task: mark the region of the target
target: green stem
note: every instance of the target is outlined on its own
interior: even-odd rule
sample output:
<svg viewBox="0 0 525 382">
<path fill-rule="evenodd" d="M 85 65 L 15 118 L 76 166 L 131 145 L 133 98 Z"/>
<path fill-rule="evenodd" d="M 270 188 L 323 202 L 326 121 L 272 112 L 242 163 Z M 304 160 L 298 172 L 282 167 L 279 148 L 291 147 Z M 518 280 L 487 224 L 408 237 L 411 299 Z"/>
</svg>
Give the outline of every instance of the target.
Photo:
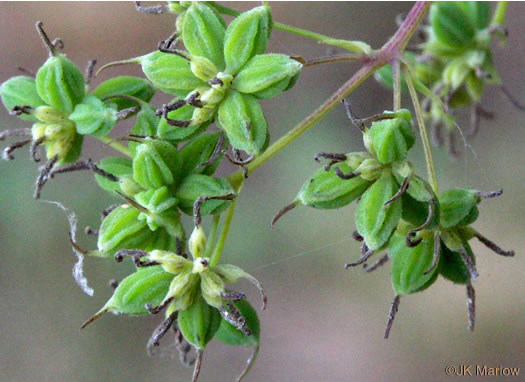
<svg viewBox="0 0 525 382">
<path fill-rule="evenodd" d="M 358 53 L 368 53 L 369 47 L 364 43 L 357 41 L 356 42 L 347 40 L 337 39 L 318 33 L 307 30 L 282 23 L 277 22 L 273 22 L 273 27 L 276 29 L 307 38 L 329 45 L 340 47 Z M 226 7 L 217 3 L 214 3 L 214 7 L 221 13 L 227 15 L 236 17 L 240 15 L 241 11 Z"/>
<path fill-rule="evenodd" d="M 429 140 L 427 134 L 422 111 L 419 101 L 417 93 L 412 80 L 411 76 L 409 72 L 405 66 L 403 66 L 403 71 L 415 111 L 419 129 L 423 145 L 428 176 L 428 180 L 432 188 L 437 196 L 438 192 L 437 181 L 432 157 Z"/>
<path fill-rule="evenodd" d="M 216 266 L 220 258 L 226 239 L 232 219 L 236 202 L 236 198 L 232 202 L 225 215 L 225 218 L 220 235 L 210 260 L 210 266 Z"/>
<path fill-rule="evenodd" d="M 117 151 L 129 157 L 131 157 L 132 156 L 130 150 L 118 142 L 115 142 L 113 138 L 105 136 L 101 136 L 99 137 L 94 137 L 103 143 L 111 147 Z"/>
<path fill-rule="evenodd" d="M 356 62 L 368 60 L 368 56 L 361 54 L 345 54 L 343 55 L 337 55 L 322 57 L 308 61 L 304 65 L 304 67 L 310 67 L 319 65 L 327 63 L 344 62 Z"/>
<path fill-rule="evenodd" d="M 401 84 L 400 65 L 400 61 L 396 59 L 392 65 L 393 83 L 393 111 L 398 111 L 401 107 Z"/>
<path fill-rule="evenodd" d="M 211 252 L 215 243 L 216 235 L 221 215 L 214 215 L 213 217 L 212 224 L 207 241 L 205 252 L 203 257 L 210 257 Z"/>
<path fill-rule="evenodd" d="M 493 25 L 504 25 L 504 18 L 506 13 L 507 5 L 507 1 L 499 1 L 490 24 Z"/>
</svg>

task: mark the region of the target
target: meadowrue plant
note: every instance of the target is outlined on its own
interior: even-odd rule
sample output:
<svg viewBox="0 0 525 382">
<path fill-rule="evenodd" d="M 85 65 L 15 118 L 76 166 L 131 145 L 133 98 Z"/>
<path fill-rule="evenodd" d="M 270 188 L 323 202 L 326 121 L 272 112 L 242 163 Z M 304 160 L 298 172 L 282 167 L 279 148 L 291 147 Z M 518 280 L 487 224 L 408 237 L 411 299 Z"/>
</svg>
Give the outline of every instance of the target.
<svg viewBox="0 0 525 382">
<path fill-rule="evenodd" d="M 90 61 L 85 76 L 62 52 L 64 45 L 61 39 L 50 40 L 39 20 L 35 26 L 50 56 L 36 73 L 13 77 L 0 85 L 0 98 L 9 112 L 30 123 L 33 127 L 1 132 L 0 141 L 16 135 L 23 138 L 4 149 L 4 159 L 11 160 L 15 149 L 29 145 L 31 158 L 39 163 L 39 147 L 44 146 L 47 162 L 40 168 L 35 187 L 35 198 L 39 198 L 45 183 L 59 174 L 90 170 L 99 186 L 119 200 L 104 211 L 99 228 L 87 228 L 85 233 L 98 236 L 96 248 L 83 250 L 75 241 L 75 226 L 71 226 L 70 241 L 82 264 L 83 256 L 132 261 L 137 270 L 115 285 L 114 293 L 104 306 L 82 325 L 82 329 L 107 312 L 130 315 L 165 315 L 147 343 L 148 354 L 156 354 L 161 339 L 172 329 L 183 365 L 194 365 L 193 382 L 198 378 L 206 345 L 214 339 L 226 345 L 250 347 L 253 351 L 237 382 L 244 378 L 254 363 L 260 344 L 259 318 L 244 294 L 230 288 L 244 277 L 259 289 L 265 309 L 267 298 L 259 281 L 238 266 L 220 262 L 236 203 L 246 177 L 309 128 L 342 101 L 352 123 L 362 132 L 364 151 L 349 153 L 320 152 L 313 159 L 329 161 L 306 181 L 292 203 L 284 207 L 272 220 L 272 228 L 282 215 L 299 205 L 322 209 L 337 209 L 357 201 L 354 238 L 362 243 L 360 259 L 344 267 L 362 266 L 369 272 L 390 261 L 394 295 L 384 336 L 388 337 L 401 297 L 421 291 L 433 284 L 439 276 L 467 287 L 469 328 L 474 329 L 476 261 L 469 243 L 474 237 L 501 256 L 513 256 L 515 252 L 503 250 L 472 227 L 479 215 L 479 203 L 502 193 L 456 188 L 439 193 L 425 122 L 430 120 L 436 134 L 443 125 L 451 138 L 457 124 L 455 110 L 468 105 L 473 111 L 473 128 L 477 130 L 479 117 L 492 115 L 480 106 L 485 85 L 502 84 L 492 60 L 491 37 L 505 38 L 504 16 L 507 4 L 499 2 L 492 16 L 490 3 L 464 2 L 416 3 L 388 42 L 376 51 L 363 41 L 340 40 L 273 21 L 268 2 L 242 13 L 213 2 L 173 2 L 146 7 L 136 1 L 136 10 L 148 15 L 175 14 L 174 32 L 148 54 L 107 64 L 99 70 L 122 64 L 139 64 L 146 78 L 119 76 L 106 80 L 91 91 L 95 60 Z M 292 88 L 304 70 L 312 66 L 340 62 L 360 62 L 363 66 L 344 85 L 293 129 L 270 145 L 270 131 L 259 101 L 272 98 Z M 346 97 L 374 72 L 376 79 L 393 89 L 393 108 L 368 118 L 356 118 Z M 287 54 L 266 52 L 272 29 L 281 29 L 348 52 L 307 61 Z M 95 138 L 120 153 L 95 162 L 81 151 L 84 137 Z M 413 128 L 417 125 L 424 151 L 428 177 L 416 174 L 408 153 L 418 142 Z M 134 121 L 126 135 L 111 139 L 112 128 L 121 120 Z M 226 178 L 214 175 L 224 158 L 239 168 Z M 424 40 L 413 52 L 406 47 L 416 31 L 424 31 Z M 155 92 L 171 94 L 173 101 L 158 107 L 152 101 Z M 413 112 L 402 106 L 401 91 L 409 91 Z M 91 294 L 81 271 L 75 271 L 76 280 L 86 293 Z M 193 231 L 187 240 L 184 214 L 193 218 Z M 209 216 L 212 222 L 206 236 L 202 223 Z M 373 265 L 367 262 L 386 251 Z M 430 8 L 428 24 L 423 19 Z M 222 15 L 232 17 L 228 24 Z"/>
</svg>

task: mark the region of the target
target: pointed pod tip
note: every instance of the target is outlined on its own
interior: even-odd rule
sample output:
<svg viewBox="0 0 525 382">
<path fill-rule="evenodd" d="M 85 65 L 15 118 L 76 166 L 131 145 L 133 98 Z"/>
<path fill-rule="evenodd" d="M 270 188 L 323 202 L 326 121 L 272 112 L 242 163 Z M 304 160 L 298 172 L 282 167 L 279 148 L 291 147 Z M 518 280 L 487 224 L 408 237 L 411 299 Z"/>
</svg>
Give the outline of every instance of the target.
<svg viewBox="0 0 525 382">
<path fill-rule="evenodd" d="M 107 312 L 108 312 L 109 309 L 108 308 L 104 308 L 98 312 L 83 323 L 80 328 L 81 330 L 88 326 L 90 324 L 97 319 Z"/>
<path fill-rule="evenodd" d="M 293 202 L 289 204 L 284 207 L 279 211 L 277 213 L 273 218 L 271 222 L 271 229 L 274 229 L 275 225 L 280 218 L 285 214 L 296 207 L 298 203 L 298 201 L 293 201 Z"/>
</svg>

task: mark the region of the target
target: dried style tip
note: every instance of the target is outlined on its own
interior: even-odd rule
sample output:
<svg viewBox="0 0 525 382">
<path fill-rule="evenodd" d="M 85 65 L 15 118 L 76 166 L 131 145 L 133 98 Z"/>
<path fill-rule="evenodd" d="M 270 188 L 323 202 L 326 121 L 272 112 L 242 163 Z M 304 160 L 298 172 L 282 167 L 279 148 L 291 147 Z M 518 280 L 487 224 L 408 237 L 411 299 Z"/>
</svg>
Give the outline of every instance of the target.
<svg viewBox="0 0 525 382">
<path fill-rule="evenodd" d="M 420 238 L 420 240 L 416 242 L 412 242 L 411 240 L 416 234 L 418 232 L 424 229 L 430 225 L 433 220 L 435 211 L 435 200 L 431 198 L 428 202 L 428 215 L 426 221 L 420 226 L 409 231 L 407 235 L 406 240 L 407 246 L 412 247 L 416 246 L 421 240 Z"/>
<path fill-rule="evenodd" d="M 46 138 L 47 137 L 43 136 L 33 141 L 30 146 L 30 158 L 35 162 L 40 162 L 40 158 L 37 157 L 37 151 L 39 146 L 45 141 Z"/>
<path fill-rule="evenodd" d="M 142 6 L 140 1 L 134 1 L 135 9 L 140 13 L 147 15 L 159 15 L 165 13 L 167 10 L 167 6 L 164 4 L 160 4 L 152 6 L 145 6 L 147 7 Z"/>
<path fill-rule="evenodd" d="M 357 173 L 351 172 L 347 174 L 344 174 L 338 167 L 334 167 L 334 171 L 335 173 L 340 179 L 347 180 L 357 177 L 361 175 L 361 173 Z"/>
<path fill-rule="evenodd" d="M 245 299 L 246 299 L 246 295 L 243 293 L 234 291 L 232 292 L 221 292 L 220 295 L 223 299 L 230 300 L 234 301 L 235 302 Z"/>
<path fill-rule="evenodd" d="M 251 155 L 247 158 L 243 160 L 240 153 L 240 150 L 233 148 L 232 147 L 233 157 L 234 158 L 230 157 L 226 152 L 225 156 L 230 162 L 231 163 L 240 167 L 243 169 L 243 175 L 246 180 L 248 177 L 248 169 L 245 164 L 249 164 L 255 157 L 255 155 Z"/>
<path fill-rule="evenodd" d="M 525 111 L 525 105 L 519 102 L 503 85 L 500 89 L 516 109 L 520 110 Z"/>
<path fill-rule="evenodd" d="M 457 252 L 459 253 L 461 258 L 463 262 L 470 274 L 471 278 L 473 282 L 477 281 L 478 273 L 473 262 L 471 257 L 469 256 L 464 248 L 460 248 Z"/>
<path fill-rule="evenodd" d="M 501 196 L 503 192 L 503 188 L 499 190 L 487 192 L 477 192 L 476 194 L 479 198 L 483 199 L 487 199 Z"/>
<path fill-rule="evenodd" d="M 91 59 L 93 60 L 88 61 L 88 63 L 85 70 L 85 81 L 86 85 L 90 85 L 91 82 L 94 77 L 94 69 L 97 63 L 97 60 L 95 59 Z"/>
<path fill-rule="evenodd" d="M 40 168 L 40 172 L 35 183 L 35 188 L 34 197 L 36 200 L 40 198 L 41 191 L 46 182 L 49 180 L 51 172 L 58 159 L 57 154 L 47 161 L 45 165 Z"/>
<path fill-rule="evenodd" d="M 31 142 L 31 138 L 16 142 L 12 144 L 4 149 L 2 155 L 2 159 L 7 161 L 15 159 L 14 158 L 14 157 L 11 153 L 17 149 L 25 146 Z"/>
<path fill-rule="evenodd" d="M 364 239 L 364 237 L 360 235 L 358 231 L 356 230 L 352 233 L 352 237 L 355 241 L 362 242 Z"/>
<path fill-rule="evenodd" d="M 365 126 L 361 119 L 360 119 L 353 114 L 350 103 L 346 99 L 342 99 L 342 102 L 345 109 L 347 115 L 350 120 L 354 125 L 355 126 L 363 132 L 365 128 Z"/>
<path fill-rule="evenodd" d="M 167 40 L 163 40 L 158 42 L 157 48 L 160 52 L 169 54 L 173 54 L 182 58 L 188 61 L 190 61 L 190 59 L 185 52 L 172 47 L 176 46 L 178 39 L 175 38 L 176 34 L 175 33 L 170 36 Z"/>
<path fill-rule="evenodd" d="M 43 24 L 41 21 L 37 21 L 35 25 L 36 29 L 42 40 L 44 45 L 48 52 L 51 58 L 52 57 L 56 55 L 56 48 L 57 48 L 55 44 L 59 44 L 60 39 L 56 40 L 55 39 L 55 43 L 51 42 L 48 36 L 44 30 L 43 28 Z M 63 44 L 62 42 L 62 46 L 63 48 Z"/>
<path fill-rule="evenodd" d="M 320 158 L 330 159 L 331 160 L 329 164 L 325 167 L 325 171 L 329 171 L 329 170 L 333 165 L 346 160 L 347 159 L 347 155 L 342 153 L 332 153 L 320 152 L 316 154 L 315 153 L 314 160 L 319 163 L 320 163 Z"/>
<path fill-rule="evenodd" d="M 202 163 L 197 166 L 197 169 L 211 164 L 218 158 L 221 153 L 222 147 L 224 143 L 224 134 L 225 133 L 221 132 L 213 152 L 212 153 L 208 160 Z"/>
<path fill-rule="evenodd" d="M 425 275 L 431 272 L 437 265 L 439 259 L 441 248 L 441 242 L 440 235 L 437 231 L 434 235 L 434 240 L 433 257 L 431 266 L 422 274 Z"/>
<path fill-rule="evenodd" d="M 516 253 L 512 250 L 506 251 L 501 248 L 496 244 L 489 239 L 479 233 L 479 232 L 475 231 L 474 236 L 482 243 L 487 247 L 496 253 L 496 254 L 507 257 L 513 257 Z"/>
<path fill-rule="evenodd" d="M 468 282 L 466 286 L 467 297 L 468 315 L 468 326 L 469 330 L 473 331 L 474 330 L 475 322 L 475 291 L 470 282 Z"/>
<path fill-rule="evenodd" d="M 162 108 L 157 110 L 155 114 L 159 116 L 162 115 L 163 117 L 170 126 L 183 127 L 188 127 L 192 121 L 190 120 L 183 121 L 171 119 L 168 117 L 168 113 L 177 109 L 181 108 L 187 104 L 187 100 L 178 100 L 171 104 L 164 104 Z"/>
<path fill-rule="evenodd" d="M 243 332 L 246 336 L 250 336 L 252 334 L 250 329 L 246 327 L 246 320 L 238 310 L 233 304 L 228 303 L 225 307 L 218 307 L 219 312 L 226 322 L 227 322 L 233 326 L 237 329 Z"/>
<path fill-rule="evenodd" d="M 233 200 L 236 196 L 232 193 L 221 196 L 202 196 L 196 199 L 196 200 L 193 207 L 194 223 L 195 227 L 199 227 L 201 225 L 202 221 L 201 211 L 200 211 L 202 203 L 206 201 L 213 200 Z"/>
<path fill-rule="evenodd" d="M 349 263 L 345 264 L 345 269 L 356 266 L 360 265 L 367 261 L 374 252 L 373 250 L 368 248 L 368 247 L 364 242 L 361 248 L 361 256 L 359 260 L 357 262 L 353 263 Z"/>
<path fill-rule="evenodd" d="M 120 204 L 116 204 L 112 205 L 103 210 L 101 216 L 101 221 L 102 221 L 113 211 L 117 208 L 120 207 Z"/>
<path fill-rule="evenodd" d="M 422 240 L 422 238 L 420 237 L 413 241 L 412 239 L 415 237 L 416 237 L 417 233 L 412 231 L 409 231 L 405 239 L 405 243 L 407 247 L 412 248 L 413 248 L 420 244 Z"/>
<path fill-rule="evenodd" d="M 120 250 L 115 253 L 114 258 L 117 262 L 122 262 L 125 256 L 131 257 L 134 263 L 138 267 L 146 267 L 150 266 L 159 265 L 159 263 L 155 261 L 144 261 L 140 259 L 148 256 L 148 253 L 144 251 L 135 249 L 131 250 L 127 250 L 123 249 L 125 250 Z"/>
<path fill-rule="evenodd" d="M 182 365 L 186 367 L 190 367 L 195 363 L 195 359 L 191 359 L 187 356 L 191 351 L 192 347 L 184 338 L 180 330 L 175 328 L 175 324 L 173 327 L 175 331 L 175 345 L 177 350 L 179 354 L 179 360 Z"/>
<path fill-rule="evenodd" d="M 363 269 L 367 272 L 372 272 L 374 271 L 383 265 L 388 262 L 389 259 L 388 254 L 385 254 L 385 255 L 378 260 L 378 261 L 371 266 L 369 268 L 368 266 L 365 262 L 363 265 Z"/>
<path fill-rule="evenodd" d="M 139 109 L 138 107 L 129 107 L 131 108 L 124 109 L 116 113 L 116 115 L 115 115 L 118 121 L 124 120 L 125 119 L 131 115 L 136 113 L 140 110 Z"/>
<path fill-rule="evenodd" d="M 97 166 L 93 163 L 92 159 L 86 159 L 88 160 L 80 161 L 76 162 L 70 165 L 59 167 L 53 170 L 50 174 L 50 178 L 55 178 L 53 177 L 57 174 L 71 172 L 85 170 L 90 170 L 94 172 L 94 173 L 114 182 L 118 182 L 119 180 L 117 177 L 103 170 Z"/>
<path fill-rule="evenodd" d="M 197 355 L 195 363 L 194 370 L 192 378 L 192 382 L 197 382 L 198 378 L 200 373 L 203 356 L 203 351 L 199 349 L 196 349 L 196 355 Z"/>
<path fill-rule="evenodd" d="M 188 105 L 198 108 L 202 108 L 204 105 L 198 98 L 200 97 L 200 93 L 198 92 L 193 92 L 195 93 L 191 93 L 187 98 L 186 101 Z"/>
<path fill-rule="evenodd" d="M 383 208 L 385 208 L 390 204 L 401 197 L 406 191 L 408 189 L 410 180 L 410 177 L 405 177 L 398 191 L 394 195 L 391 199 L 384 203 Z"/>
<path fill-rule="evenodd" d="M 157 314 L 161 312 L 167 305 L 169 305 L 174 298 L 172 297 L 170 297 L 162 302 L 161 304 L 155 307 L 154 307 L 150 304 L 146 304 L 145 307 L 146 311 L 147 309 L 149 313 L 153 314 Z"/>
<path fill-rule="evenodd" d="M 388 339 L 389 335 L 391 329 L 397 312 L 398 312 L 400 301 L 400 296 L 395 296 L 391 304 L 389 312 L 386 326 L 384 334 L 384 339 Z"/>
<path fill-rule="evenodd" d="M 289 211 L 295 208 L 298 204 L 298 203 L 299 202 L 295 201 L 291 203 L 282 208 L 273 218 L 271 222 L 271 228 L 274 229 L 275 225 L 280 218 Z"/>
<path fill-rule="evenodd" d="M 25 105 L 17 105 L 10 109 L 9 112 L 10 115 L 19 116 L 23 114 L 32 114 L 30 113 L 34 110 L 33 109 L 31 106 Z"/>
<path fill-rule="evenodd" d="M 156 348 L 160 345 L 160 341 L 165 335 L 172 326 L 176 319 L 179 312 L 174 312 L 164 320 L 154 331 L 147 344 L 146 349 L 149 356 L 153 356 L 157 353 Z"/>
</svg>

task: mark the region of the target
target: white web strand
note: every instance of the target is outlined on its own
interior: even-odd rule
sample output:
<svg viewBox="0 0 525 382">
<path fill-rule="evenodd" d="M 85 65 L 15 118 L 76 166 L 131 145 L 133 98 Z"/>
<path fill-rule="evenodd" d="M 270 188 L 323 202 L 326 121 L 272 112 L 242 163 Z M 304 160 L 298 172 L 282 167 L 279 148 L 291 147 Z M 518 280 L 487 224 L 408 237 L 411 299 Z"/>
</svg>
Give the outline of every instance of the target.
<svg viewBox="0 0 525 382">
<path fill-rule="evenodd" d="M 273 266 L 290 261 L 297 258 L 312 254 L 319 251 L 332 247 L 337 246 L 341 244 L 347 242 L 354 240 L 351 238 L 348 238 L 332 243 L 297 254 L 293 255 L 265 264 L 259 266 L 251 270 L 252 272 L 267 268 Z"/>
<path fill-rule="evenodd" d="M 72 248 L 74 253 L 77 257 L 77 261 L 74 266 L 72 272 L 73 277 L 76 282 L 80 287 L 84 293 L 92 297 L 95 291 L 89 286 L 86 278 L 83 274 L 84 255 L 78 251 L 74 248 Z M 66 216 L 69 223 L 71 234 L 71 238 L 75 243 L 76 241 L 77 218 L 74 212 L 65 207 L 64 205 L 57 201 L 41 200 L 41 201 L 46 203 L 55 205 L 63 211 Z"/>
</svg>

